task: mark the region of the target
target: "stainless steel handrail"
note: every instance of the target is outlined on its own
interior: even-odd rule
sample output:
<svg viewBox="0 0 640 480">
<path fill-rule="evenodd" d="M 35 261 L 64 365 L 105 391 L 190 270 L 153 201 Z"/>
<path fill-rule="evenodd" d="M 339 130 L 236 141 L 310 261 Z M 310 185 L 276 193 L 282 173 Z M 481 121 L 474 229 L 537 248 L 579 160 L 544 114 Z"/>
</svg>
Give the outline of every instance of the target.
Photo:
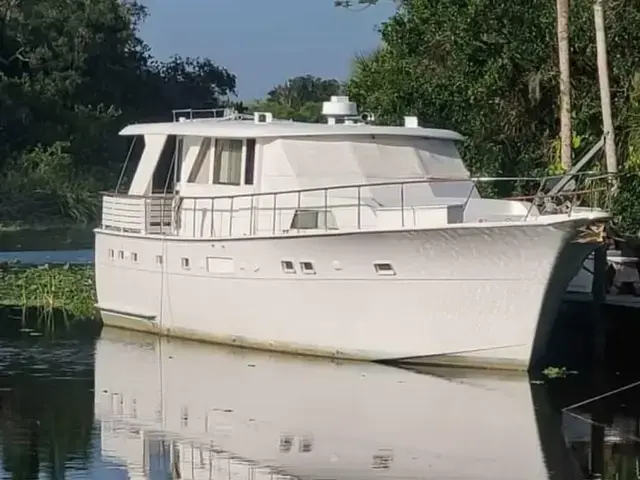
<svg viewBox="0 0 640 480">
<path fill-rule="evenodd" d="M 611 175 L 594 172 L 582 172 L 576 174 L 576 189 L 568 192 L 552 193 L 543 193 L 548 181 L 557 178 L 563 178 L 563 175 L 540 177 L 498 177 L 446 178 L 436 177 L 379 182 L 337 185 L 290 190 L 231 194 L 227 195 L 203 196 L 154 194 L 150 195 L 132 195 L 104 192 L 105 197 L 153 200 L 161 200 L 162 211 L 167 201 L 181 200 L 180 211 L 192 214 L 192 235 L 196 236 L 197 207 L 200 202 L 210 202 L 210 208 L 205 207 L 205 214 L 211 212 L 210 237 L 217 237 L 214 225 L 214 217 L 216 213 L 228 213 L 228 237 L 233 236 L 234 215 L 249 210 L 248 236 L 255 235 L 257 214 L 268 210 L 272 210 L 271 231 L 274 235 L 278 230 L 278 215 L 282 223 L 282 214 L 291 210 L 310 209 L 324 212 L 324 231 L 329 229 L 329 211 L 347 207 L 356 209 L 356 225 L 358 230 L 362 229 L 362 207 L 375 208 L 363 201 L 362 189 L 393 187 L 399 188 L 400 206 L 390 207 L 399 210 L 401 218 L 401 227 L 406 227 L 405 211 L 407 208 L 426 207 L 430 205 L 407 206 L 406 195 L 406 188 L 415 185 L 426 185 L 436 183 L 450 183 L 471 182 L 471 187 L 462 204 L 465 211 L 479 184 L 514 181 L 523 182 L 540 182 L 535 194 L 509 198 L 514 201 L 529 201 L 528 209 L 521 220 L 526 221 L 530 218 L 533 209 L 549 199 L 571 199 L 567 214 L 572 214 L 577 197 L 582 194 L 606 190 L 602 188 L 595 188 L 594 180 L 611 179 Z M 355 194 L 357 201 L 353 203 L 345 203 L 343 198 L 337 203 L 329 203 L 329 193 L 354 190 L 347 198 Z M 592 182 L 589 190 L 579 189 L 577 182 L 583 178 Z M 301 201 L 304 194 L 318 194 L 316 200 L 310 203 Z M 259 199 L 271 197 L 273 204 L 261 207 Z M 287 196 L 295 196 L 295 205 L 287 201 L 283 204 L 281 199 Z M 250 199 L 251 207 L 242 206 L 242 198 Z M 173 234 L 177 234 L 179 230 L 174 228 L 173 218 L 169 231 Z M 150 213 L 148 206 L 145 211 L 147 230 Z M 162 215 L 160 231 L 165 232 L 164 215 Z M 229 207 L 217 206 L 221 203 L 229 203 Z M 183 203 L 187 199 L 193 206 Z M 176 223 L 180 216 L 175 214 Z M 302 230 L 298 224 L 298 233 Z M 376 208 L 385 208 L 380 205 Z"/>
<path fill-rule="evenodd" d="M 534 177 L 463 177 L 457 178 L 431 177 L 416 179 L 409 179 L 398 181 L 346 184 L 333 185 L 324 187 L 314 187 L 301 189 L 269 191 L 265 192 L 243 193 L 227 195 L 199 196 L 180 195 L 181 199 L 204 198 L 232 198 L 270 196 L 274 195 L 303 193 L 331 191 L 347 189 L 384 187 L 389 186 L 414 185 L 436 183 L 450 183 L 471 182 L 475 184 L 482 183 L 489 183 L 515 181 L 547 182 L 550 180 L 564 178 L 563 174 L 554 176 Z M 131 195 L 123 193 L 119 193 L 104 191 L 101 194 L 117 197 L 137 197 L 148 198 L 152 196 L 157 197 L 161 196 L 170 197 L 174 195 L 155 194 L 147 195 Z M 586 177 L 590 175 L 589 179 L 597 179 L 612 178 L 614 174 L 601 174 L 598 172 L 582 172 L 574 174 L 577 177 Z M 568 193 L 551 194 L 553 196 L 568 195 Z"/>
</svg>

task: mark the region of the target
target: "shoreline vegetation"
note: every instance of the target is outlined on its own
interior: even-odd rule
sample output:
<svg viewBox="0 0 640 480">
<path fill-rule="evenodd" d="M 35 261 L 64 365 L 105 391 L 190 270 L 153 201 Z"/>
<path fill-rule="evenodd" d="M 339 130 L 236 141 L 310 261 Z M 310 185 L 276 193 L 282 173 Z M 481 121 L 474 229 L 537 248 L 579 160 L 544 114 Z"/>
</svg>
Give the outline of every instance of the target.
<svg viewBox="0 0 640 480">
<path fill-rule="evenodd" d="M 7 309 L 20 312 L 22 321 L 32 323 L 35 318 L 37 324 L 46 330 L 54 329 L 56 325 L 70 326 L 71 324 L 87 322 L 91 323 L 100 322 L 100 317 L 95 307 L 96 299 L 94 269 L 93 265 L 73 265 L 69 264 L 35 265 L 7 262 L 2 262 L 0 266 L 0 309 Z"/>
</svg>

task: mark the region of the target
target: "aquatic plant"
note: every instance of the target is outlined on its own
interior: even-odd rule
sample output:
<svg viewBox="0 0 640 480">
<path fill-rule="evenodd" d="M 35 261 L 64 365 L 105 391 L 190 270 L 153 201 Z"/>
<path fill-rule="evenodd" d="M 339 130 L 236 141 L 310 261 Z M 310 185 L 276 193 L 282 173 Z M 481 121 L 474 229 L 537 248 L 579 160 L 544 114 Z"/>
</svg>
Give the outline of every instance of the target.
<svg viewBox="0 0 640 480">
<path fill-rule="evenodd" d="M 569 370 L 565 367 L 552 367 L 550 366 L 542 371 L 542 374 L 551 379 L 556 378 L 565 378 L 571 374 L 576 374 L 579 372 Z"/>
<path fill-rule="evenodd" d="M 58 318 L 62 318 L 63 322 L 68 325 L 71 321 L 97 319 L 97 314 L 95 308 L 96 301 L 93 266 L 87 265 L 49 265 L 37 266 L 14 263 L 5 263 L 0 266 L 0 305 L 22 308 L 24 318 L 28 309 L 37 309 L 39 326 L 45 330 L 53 329 Z"/>
</svg>

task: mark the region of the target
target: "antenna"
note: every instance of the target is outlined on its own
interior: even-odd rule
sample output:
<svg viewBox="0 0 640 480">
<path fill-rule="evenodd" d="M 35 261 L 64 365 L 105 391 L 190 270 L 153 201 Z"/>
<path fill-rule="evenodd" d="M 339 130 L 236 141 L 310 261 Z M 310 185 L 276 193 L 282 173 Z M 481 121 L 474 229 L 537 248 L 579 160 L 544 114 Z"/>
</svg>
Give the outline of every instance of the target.
<svg viewBox="0 0 640 480">
<path fill-rule="evenodd" d="M 360 118 L 363 123 L 367 124 L 371 122 L 375 121 L 375 116 L 373 113 L 369 112 L 364 112 L 360 114 Z"/>
<path fill-rule="evenodd" d="M 327 123 L 331 125 L 342 124 L 355 124 L 368 123 L 374 121 L 375 118 L 373 113 L 365 112 L 358 114 L 356 103 L 351 101 L 348 96 L 331 96 L 330 101 L 323 102 L 322 107 L 322 113 L 327 119 Z"/>
</svg>

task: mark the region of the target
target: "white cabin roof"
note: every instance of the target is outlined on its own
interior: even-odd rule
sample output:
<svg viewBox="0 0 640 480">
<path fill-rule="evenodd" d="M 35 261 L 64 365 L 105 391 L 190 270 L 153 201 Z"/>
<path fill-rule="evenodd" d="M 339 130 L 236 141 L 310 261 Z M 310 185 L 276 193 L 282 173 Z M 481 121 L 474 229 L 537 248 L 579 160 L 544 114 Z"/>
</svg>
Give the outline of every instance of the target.
<svg viewBox="0 0 640 480">
<path fill-rule="evenodd" d="M 356 136 L 371 135 L 415 137 L 457 141 L 461 141 L 465 138 L 458 133 L 450 130 L 397 126 L 379 126 L 363 124 L 338 124 L 308 123 L 274 120 L 269 123 L 256 123 L 250 120 L 229 120 L 223 121 L 212 119 L 199 119 L 180 122 L 149 123 L 133 124 L 126 127 L 120 131 L 120 135 L 128 136 L 135 135 L 167 135 L 236 138 L 276 138 L 299 137 L 334 136 Z"/>
</svg>

